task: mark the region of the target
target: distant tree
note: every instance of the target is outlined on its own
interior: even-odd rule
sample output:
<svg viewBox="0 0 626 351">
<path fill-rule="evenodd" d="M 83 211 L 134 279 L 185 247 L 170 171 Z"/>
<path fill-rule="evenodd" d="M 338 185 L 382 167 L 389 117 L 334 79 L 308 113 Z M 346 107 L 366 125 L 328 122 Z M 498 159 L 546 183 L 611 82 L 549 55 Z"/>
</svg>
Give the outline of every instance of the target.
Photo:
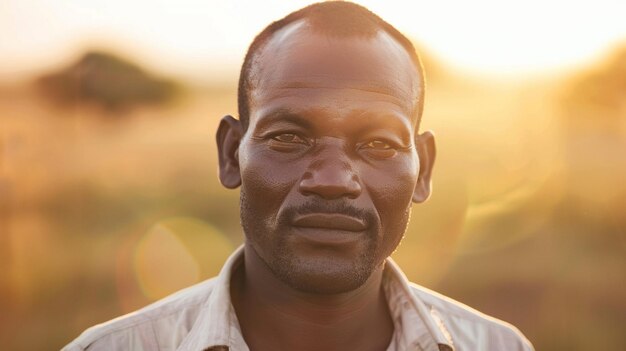
<svg viewBox="0 0 626 351">
<path fill-rule="evenodd" d="M 101 51 L 90 51 L 83 55 L 78 61 L 66 68 L 40 77 L 37 82 L 43 93 L 55 102 L 64 106 L 84 103 L 95 104 L 108 111 L 116 111 L 143 104 L 162 103 L 172 99 L 179 91 L 179 85 L 171 80 L 154 77 L 136 64 L 113 54 Z"/>
</svg>

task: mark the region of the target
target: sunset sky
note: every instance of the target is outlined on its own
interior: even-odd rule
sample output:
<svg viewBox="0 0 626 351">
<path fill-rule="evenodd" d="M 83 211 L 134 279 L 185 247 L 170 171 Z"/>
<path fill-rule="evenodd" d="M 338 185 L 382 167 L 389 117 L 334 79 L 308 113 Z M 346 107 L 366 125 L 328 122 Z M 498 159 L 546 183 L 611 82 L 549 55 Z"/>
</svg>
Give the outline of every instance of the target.
<svg viewBox="0 0 626 351">
<path fill-rule="evenodd" d="M 270 22 L 311 2 L 299 0 L 285 1 L 219 1 L 181 0 L 177 1 L 141 0 L 74 0 L 56 1 L 34 0 L 7 0 L 0 4 L 0 80 L 19 79 L 67 63 L 89 47 L 103 47 L 119 51 L 154 69 L 186 78 L 202 77 L 208 80 L 232 76 L 241 61 L 247 46 L 257 32 Z M 464 1 L 376 1 L 364 0 L 360 2 L 397 27 L 436 56 L 455 67 L 480 74 L 503 75 L 522 75 L 546 72 L 584 64 L 605 54 L 616 44 L 626 42 L 626 2 L 618 0 L 600 0 L 584 2 L 558 1 L 506 1 L 486 0 Z"/>
</svg>

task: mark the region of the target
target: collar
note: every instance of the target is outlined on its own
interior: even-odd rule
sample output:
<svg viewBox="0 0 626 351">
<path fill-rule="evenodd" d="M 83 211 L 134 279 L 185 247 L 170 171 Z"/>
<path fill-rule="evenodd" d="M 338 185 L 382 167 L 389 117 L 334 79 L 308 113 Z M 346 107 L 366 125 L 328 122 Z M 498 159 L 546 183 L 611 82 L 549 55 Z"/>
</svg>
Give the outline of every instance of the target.
<svg viewBox="0 0 626 351">
<path fill-rule="evenodd" d="M 437 322 L 437 316 L 431 314 L 426 306 L 412 291 L 407 278 L 397 265 L 391 258 L 386 258 L 383 276 L 383 288 L 387 297 L 395 329 L 392 341 L 393 349 L 429 351 L 453 351 L 454 349 L 443 324 Z M 190 331 L 176 351 L 190 350 L 249 351 L 241 333 L 240 327 L 230 297 L 230 284 L 232 273 L 239 265 L 243 264 L 243 244 L 227 259 L 216 280 L 216 284 L 202 307 L 197 319 Z"/>
</svg>

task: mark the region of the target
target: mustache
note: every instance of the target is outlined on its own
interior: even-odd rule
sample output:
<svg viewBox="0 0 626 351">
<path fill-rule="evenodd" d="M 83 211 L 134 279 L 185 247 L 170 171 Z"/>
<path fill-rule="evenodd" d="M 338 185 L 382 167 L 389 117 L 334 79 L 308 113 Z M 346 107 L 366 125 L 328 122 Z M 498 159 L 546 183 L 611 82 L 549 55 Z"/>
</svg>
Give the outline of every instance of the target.
<svg viewBox="0 0 626 351">
<path fill-rule="evenodd" d="M 288 225 L 291 224 L 296 216 L 318 213 L 331 214 L 340 214 L 360 219 L 365 223 L 367 227 L 371 227 L 377 223 L 377 215 L 371 210 L 356 207 L 344 201 L 338 202 L 316 201 L 310 201 L 299 205 L 285 208 L 283 212 L 278 219 L 279 223 Z"/>
</svg>

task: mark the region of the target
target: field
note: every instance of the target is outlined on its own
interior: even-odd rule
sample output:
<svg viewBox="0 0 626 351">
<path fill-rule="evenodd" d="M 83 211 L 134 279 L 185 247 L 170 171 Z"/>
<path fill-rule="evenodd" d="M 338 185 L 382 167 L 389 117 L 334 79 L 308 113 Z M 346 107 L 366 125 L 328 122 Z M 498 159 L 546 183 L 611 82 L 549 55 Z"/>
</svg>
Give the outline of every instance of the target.
<svg viewBox="0 0 626 351">
<path fill-rule="evenodd" d="M 410 279 L 518 326 L 539 350 L 573 350 L 626 349 L 626 297 L 626 107 L 626 51 L 621 50 L 594 66 L 549 77 L 530 77 L 524 80 L 488 79 L 460 74 L 438 67 L 429 78 L 423 128 L 434 130 L 438 144 L 433 196 L 426 204 L 414 206 L 408 233 L 394 256 Z M 236 113 L 236 82 L 202 85 L 186 83 L 182 93 L 167 103 L 108 108 L 80 99 L 57 105 L 31 81 L 0 85 L 0 336 L 3 350 L 57 350 L 89 326 L 136 309 L 181 288 L 216 274 L 229 253 L 243 241 L 238 216 L 238 192 L 222 188 L 217 179 L 214 134 L 220 116 Z"/>
</svg>

